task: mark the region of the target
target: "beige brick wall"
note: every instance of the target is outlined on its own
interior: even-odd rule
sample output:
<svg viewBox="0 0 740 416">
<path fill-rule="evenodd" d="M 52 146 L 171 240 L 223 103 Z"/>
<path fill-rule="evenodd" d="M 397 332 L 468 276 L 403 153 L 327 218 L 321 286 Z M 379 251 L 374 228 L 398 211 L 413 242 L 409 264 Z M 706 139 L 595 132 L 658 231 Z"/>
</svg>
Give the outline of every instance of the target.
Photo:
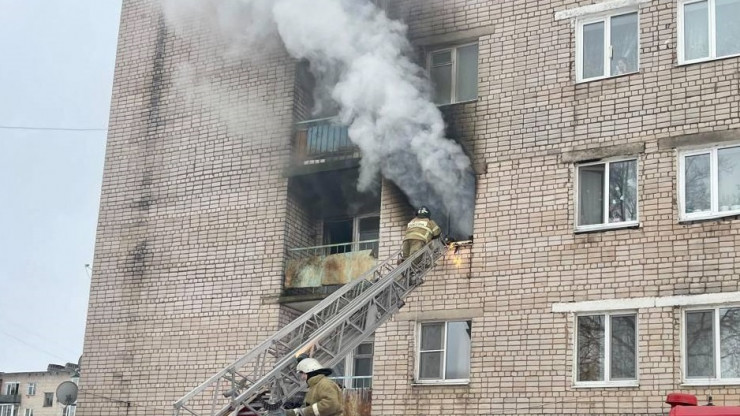
<svg viewBox="0 0 740 416">
<path fill-rule="evenodd" d="M 274 299 L 280 294 L 286 218 L 287 180 L 281 174 L 287 162 L 293 113 L 294 63 L 281 52 L 265 51 L 251 62 L 235 62 L 222 58 L 223 49 L 207 37 L 186 33 L 175 35 L 148 1 L 126 0 L 123 7 L 95 255 L 95 272 L 93 277 L 84 352 L 80 416 L 171 414 L 173 402 L 277 329 L 287 320 Z M 199 75 L 196 79 L 219 80 L 211 85 L 197 85 L 181 90 L 183 67 Z"/>
</svg>

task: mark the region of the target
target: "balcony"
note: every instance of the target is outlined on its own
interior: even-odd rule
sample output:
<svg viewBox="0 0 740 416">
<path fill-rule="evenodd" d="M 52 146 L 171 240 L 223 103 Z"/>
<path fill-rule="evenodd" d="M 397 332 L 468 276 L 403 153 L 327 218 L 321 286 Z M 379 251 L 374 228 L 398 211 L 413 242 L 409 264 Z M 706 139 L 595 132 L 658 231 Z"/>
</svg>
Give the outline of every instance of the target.
<svg viewBox="0 0 740 416">
<path fill-rule="evenodd" d="M 0 404 L 19 404 L 21 400 L 21 396 L 17 394 L 6 394 L 4 395 L 0 395 Z"/>
<path fill-rule="evenodd" d="M 285 266 L 284 297 L 303 297 L 312 295 L 318 299 L 327 295 L 343 285 L 361 276 L 375 266 L 377 258 L 378 240 L 374 239 L 355 242 L 296 248 L 289 249 Z"/>
<path fill-rule="evenodd" d="M 349 139 L 347 126 L 340 125 L 334 117 L 305 121 L 297 123 L 293 144 L 294 169 L 296 174 L 300 174 L 304 171 L 311 172 L 357 166 L 359 158 L 359 150 Z"/>
</svg>

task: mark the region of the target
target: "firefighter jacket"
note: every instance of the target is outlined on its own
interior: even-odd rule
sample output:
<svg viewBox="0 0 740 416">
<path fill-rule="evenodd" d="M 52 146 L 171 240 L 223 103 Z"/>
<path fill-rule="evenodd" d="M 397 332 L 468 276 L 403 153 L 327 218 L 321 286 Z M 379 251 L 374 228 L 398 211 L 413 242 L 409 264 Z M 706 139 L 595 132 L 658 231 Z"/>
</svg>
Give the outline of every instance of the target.
<svg viewBox="0 0 740 416">
<path fill-rule="evenodd" d="M 338 384 L 321 373 L 312 377 L 307 381 L 309 388 L 305 398 L 304 407 L 285 411 L 287 416 L 343 416 L 343 394 Z"/>
<path fill-rule="evenodd" d="M 420 240 L 426 243 L 430 242 L 434 238 L 438 237 L 441 233 L 441 229 L 432 219 L 416 217 L 410 221 L 407 226 L 407 230 L 404 237 L 404 240 Z"/>
</svg>

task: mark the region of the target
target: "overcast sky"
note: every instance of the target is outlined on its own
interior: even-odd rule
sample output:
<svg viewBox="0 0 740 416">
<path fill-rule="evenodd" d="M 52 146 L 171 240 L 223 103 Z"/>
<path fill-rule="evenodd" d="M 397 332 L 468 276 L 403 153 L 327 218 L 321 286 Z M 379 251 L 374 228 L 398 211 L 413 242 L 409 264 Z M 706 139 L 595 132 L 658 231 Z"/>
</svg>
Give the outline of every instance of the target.
<svg viewBox="0 0 740 416">
<path fill-rule="evenodd" d="M 93 263 L 94 243 L 103 165 L 121 0 L 0 0 L 0 372 L 43 371 L 49 363 L 77 362 L 82 350 L 90 280 L 84 265 Z M 51 129 L 91 129 L 85 131 Z"/>
</svg>

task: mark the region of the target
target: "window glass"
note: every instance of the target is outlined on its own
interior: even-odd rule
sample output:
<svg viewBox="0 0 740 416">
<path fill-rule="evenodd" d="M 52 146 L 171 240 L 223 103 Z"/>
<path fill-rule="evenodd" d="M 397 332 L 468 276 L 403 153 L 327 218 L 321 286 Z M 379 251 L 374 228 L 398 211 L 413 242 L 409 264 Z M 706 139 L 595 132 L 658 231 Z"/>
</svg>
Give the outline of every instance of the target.
<svg viewBox="0 0 740 416">
<path fill-rule="evenodd" d="M 732 55 L 740 53 L 740 16 L 740 0 L 716 0 L 716 48 L 717 56 L 721 56 Z"/>
<path fill-rule="evenodd" d="M 629 160 L 625 161 L 613 162 L 609 164 L 609 223 L 618 222 L 633 221 L 637 220 L 637 160 Z"/>
<path fill-rule="evenodd" d="M 611 75 L 618 75 L 627 73 L 636 72 L 638 68 L 638 16 L 636 12 L 613 17 L 610 23 L 612 52 L 611 65 Z"/>
<path fill-rule="evenodd" d="M 579 225 L 590 225 L 603 223 L 604 196 L 605 164 L 594 165 L 579 167 Z"/>
<path fill-rule="evenodd" d="M 692 311 L 686 313 L 686 369 L 687 377 L 691 378 L 702 377 L 714 377 L 714 353 L 713 330 L 713 311 Z"/>
<path fill-rule="evenodd" d="M 45 393 L 43 407 L 49 407 L 53 405 L 53 399 L 54 393 Z"/>
<path fill-rule="evenodd" d="M 589 78 L 604 76 L 604 21 L 583 25 L 583 78 Z"/>
<path fill-rule="evenodd" d="M 684 171 L 686 213 L 709 211 L 711 208 L 710 163 L 710 154 L 701 154 L 701 155 L 686 156 Z"/>
<path fill-rule="evenodd" d="M 720 340 L 721 372 L 722 378 L 740 378 L 740 308 L 725 308 L 719 310 L 720 318 Z"/>
<path fill-rule="evenodd" d="M 457 55 L 456 88 L 457 101 L 465 101 L 477 99 L 478 58 L 478 45 L 474 44 L 468 46 L 457 48 Z"/>
<path fill-rule="evenodd" d="M 594 316 L 578 316 L 578 360 L 578 381 L 598 381 L 604 379 L 605 331 L 604 320 L 604 315 L 598 315 Z"/>
<path fill-rule="evenodd" d="M 421 344 L 421 348 L 423 351 L 434 350 L 442 350 L 442 341 L 444 333 L 444 323 L 434 323 L 432 324 L 426 324 L 422 325 Z"/>
<path fill-rule="evenodd" d="M 719 211 L 735 211 L 740 210 L 740 147 L 729 147 L 731 148 L 718 149 L 717 153 L 718 165 L 718 182 L 719 204 Z"/>
<path fill-rule="evenodd" d="M 611 375 L 611 380 L 628 379 L 636 379 L 636 315 L 630 315 L 628 316 L 612 316 L 611 319 Z"/>
<path fill-rule="evenodd" d="M 431 63 L 430 76 L 434 89 L 434 102 L 437 104 L 447 104 L 451 102 L 452 80 L 452 70 L 451 57 L 452 51 L 444 51 L 440 52 L 432 53 Z"/>
<path fill-rule="evenodd" d="M 448 323 L 447 345 L 446 352 L 446 370 L 445 379 L 468 379 L 470 371 L 470 357 L 469 353 L 470 349 L 471 336 L 470 327 L 471 322 L 466 321 L 462 322 L 452 322 Z"/>
<path fill-rule="evenodd" d="M 708 15 L 708 5 L 707 1 L 684 4 L 684 11 L 683 15 L 684 19 L 684 59 L 689 60 L 704 58 L 709 56 L 709 38 Z"/>
</svg>

